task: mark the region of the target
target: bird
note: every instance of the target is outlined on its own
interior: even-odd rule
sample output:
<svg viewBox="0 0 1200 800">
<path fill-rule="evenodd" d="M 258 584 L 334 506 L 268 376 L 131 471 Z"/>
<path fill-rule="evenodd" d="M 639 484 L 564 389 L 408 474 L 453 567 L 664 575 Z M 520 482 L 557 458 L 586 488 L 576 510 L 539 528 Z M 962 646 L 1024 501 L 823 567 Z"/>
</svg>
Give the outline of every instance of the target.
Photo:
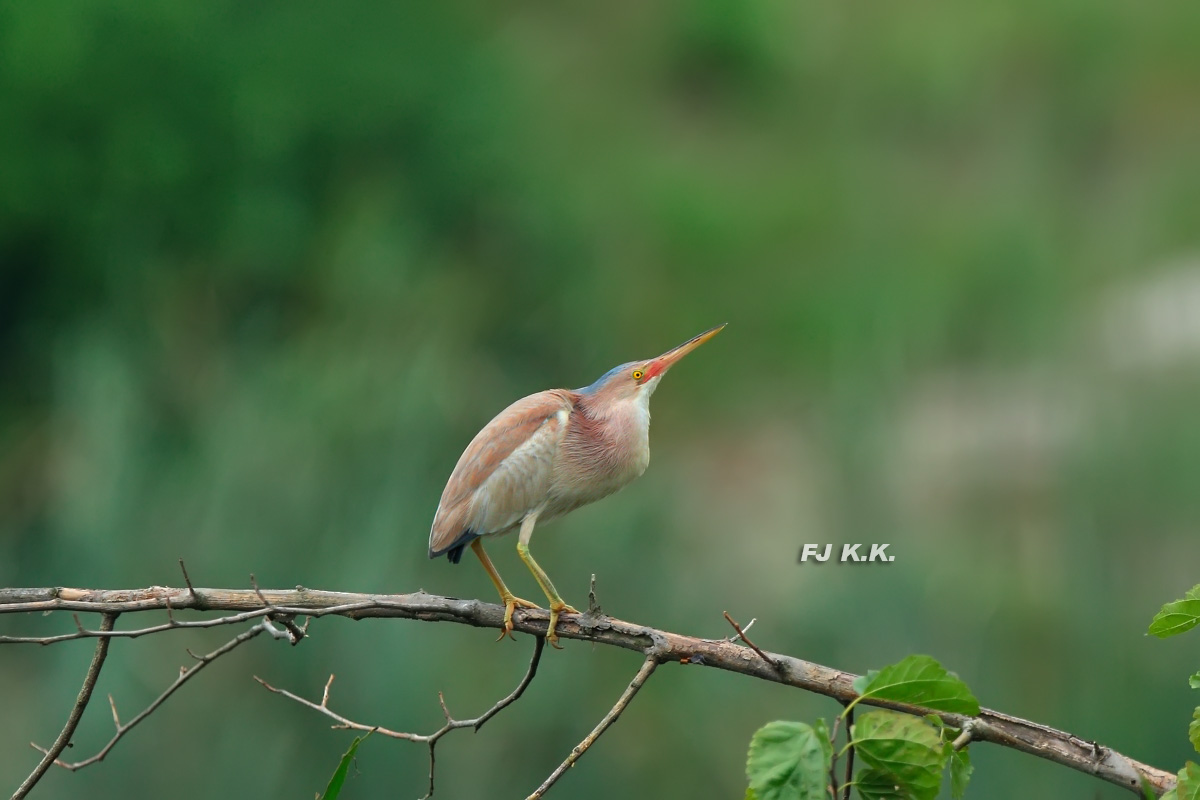
<svg viewBox="0 0 1200 800">
<path fill-rule="evenodd" d="M 484 548 L 483 539 L 519 530 L 516 549 L 548 600 L 550 616 L 546 639 L 559 648 L 556 628 L 560 615 L 580 613 L 564 601 L 530 552 L 530 541 L 535 527 L 614 493 L 644 473 L 649 463 L 649 401 L 668 369 L 723 330 L 725 323 L 707 330 L 655 358 L 618 364 L 587 387 L 572 390 L 552 389 L 532 394 L 509 405 L 479 431 L 464 450 L 445 486 L 431 526 L 428 553 L 431 559 L 444 555 L 456 565 L 469 545 L 498 591 L 504 607 L 502 638 L 512 636 L 514 608 L 540 609 L 536 603 L 516 597 L 505 584 Z"/>
</svg>

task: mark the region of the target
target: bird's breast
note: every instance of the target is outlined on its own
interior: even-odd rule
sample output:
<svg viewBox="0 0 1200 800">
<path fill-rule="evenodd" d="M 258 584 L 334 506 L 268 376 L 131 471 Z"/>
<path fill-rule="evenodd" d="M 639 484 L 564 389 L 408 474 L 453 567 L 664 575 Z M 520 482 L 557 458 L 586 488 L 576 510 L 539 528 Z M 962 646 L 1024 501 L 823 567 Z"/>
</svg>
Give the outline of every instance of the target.
<svg viewBox="0 0 1200 800">
<path fill-rule="evenodd" d="M 604 417 L 590 416 L 583 410 L 577 409 L 572 413 L 560 456 L 556 463 L 550 501 L 551 509 L 558 515 L 613 493 L 644 473 L 649 463 L 648 414 L 640 405 L 630 404 L 630 408 L 619 410 Z"/>
</svg>

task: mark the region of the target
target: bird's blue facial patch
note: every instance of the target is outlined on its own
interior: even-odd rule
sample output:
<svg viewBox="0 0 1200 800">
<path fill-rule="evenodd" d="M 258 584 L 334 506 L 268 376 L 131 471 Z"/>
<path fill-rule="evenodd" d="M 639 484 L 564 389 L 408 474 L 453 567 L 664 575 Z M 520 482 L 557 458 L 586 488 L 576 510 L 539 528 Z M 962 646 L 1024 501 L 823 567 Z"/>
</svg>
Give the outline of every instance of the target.
<svg viewBox="0 0 1200 800">
<path fill-rule="evenodd" d="M 576 390 L 583 394 L 590 394 L 594 393 L 604 386 L 607 382 L 615 376 L 624 371 L 630 370 L 637 362 L 627 362 L 613 368 L 603 375 L 590 385 Z"/>
</svg>

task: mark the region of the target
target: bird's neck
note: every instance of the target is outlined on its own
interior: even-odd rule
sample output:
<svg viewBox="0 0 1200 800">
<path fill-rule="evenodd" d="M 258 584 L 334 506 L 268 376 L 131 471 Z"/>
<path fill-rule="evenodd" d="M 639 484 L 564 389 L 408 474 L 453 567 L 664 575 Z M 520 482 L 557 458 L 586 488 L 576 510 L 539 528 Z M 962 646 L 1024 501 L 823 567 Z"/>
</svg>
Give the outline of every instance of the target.
<svg viewBox="0 0 1200 800">
<path fill-rule="evenodd" d="M 627 427 L 643 431 L 647 430 L 650 418 L 649 407 L 650 394 L 643 392 L 629 398 L 611 402 L 598 402 L 594 396 L 580 395 L 576 405 L 589 417 L 612 426 Z"/>
<path fill-rule="evenodd" d="M 650 419 L 648 393 L 612 402 L 589 402 L 592 398 L 582 397 L 581 409 L 590 422 L 586 427 L 591 429 L 596 440 L 605 442 L 612 457 L 623 463 L 636 464 L 635 473 L 641 474 L 648 460 L 648 434 Z"/>
<path fill-rule="evenodd" d="M 649 462 L 649 414 L 647 397 L 633 397 L 613 402 L 598 402 L 584 395 L 577 402 L 578 419 L 573 419 L 565 447 L 572 458 L 585 465 L 589 472 L 605 476 L 602 484 L 603 494 L 611 493 L 644 472 Z"/>
</svg>

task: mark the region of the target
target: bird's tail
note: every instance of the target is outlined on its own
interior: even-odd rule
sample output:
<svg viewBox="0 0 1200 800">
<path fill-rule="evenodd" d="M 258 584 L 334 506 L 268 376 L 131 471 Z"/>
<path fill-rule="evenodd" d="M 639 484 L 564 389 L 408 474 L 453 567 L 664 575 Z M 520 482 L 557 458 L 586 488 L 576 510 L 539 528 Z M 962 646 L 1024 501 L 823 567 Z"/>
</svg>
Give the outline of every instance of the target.
<svg viewBox="0 0 1200 800">
<path fill-rule="evenodd" d="M 472 530 L 465 530 L 446 548 L 436 551 L 431 548 L 428 555 L 432 559 L 444 554 L 452 564 L 458 564 L 460 561 L 466 546 L 481 535 Z"/>
</svg>

